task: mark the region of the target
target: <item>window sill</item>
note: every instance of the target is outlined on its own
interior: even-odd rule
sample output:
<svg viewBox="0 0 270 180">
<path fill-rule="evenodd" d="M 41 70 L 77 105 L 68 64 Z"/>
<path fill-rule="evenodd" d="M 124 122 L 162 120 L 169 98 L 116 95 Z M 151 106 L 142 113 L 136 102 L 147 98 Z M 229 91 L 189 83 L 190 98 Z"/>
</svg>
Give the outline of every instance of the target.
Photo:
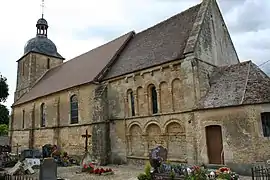
<svg viewBox="0 0 270 180">
<path fill-rule="evenodd" d="M 72 126 L 76 126 L 80 124 L 78 123 L 71 123 L 68 125 Z"/>
<path fill-rule="evenodd" d="M 262 136 L 260 137 L 264 140 L 270 140 L 270 137 L 266 137 Z"/>
</svg>

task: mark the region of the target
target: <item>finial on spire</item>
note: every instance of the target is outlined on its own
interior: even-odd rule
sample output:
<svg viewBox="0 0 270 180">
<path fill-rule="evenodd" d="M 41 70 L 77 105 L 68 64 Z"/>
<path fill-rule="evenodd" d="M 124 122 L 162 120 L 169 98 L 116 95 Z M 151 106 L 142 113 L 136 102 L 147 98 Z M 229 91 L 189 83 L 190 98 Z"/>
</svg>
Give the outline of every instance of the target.
<svg viewBox="0 0 270 180">
<path fill-rule="evenodd" d="M 41 4 L 42 10 L 42 19 L 44 16 L 44 9 L 45 7 L 44 0 L 42 0 L 42 6 Z"/>
</svg>

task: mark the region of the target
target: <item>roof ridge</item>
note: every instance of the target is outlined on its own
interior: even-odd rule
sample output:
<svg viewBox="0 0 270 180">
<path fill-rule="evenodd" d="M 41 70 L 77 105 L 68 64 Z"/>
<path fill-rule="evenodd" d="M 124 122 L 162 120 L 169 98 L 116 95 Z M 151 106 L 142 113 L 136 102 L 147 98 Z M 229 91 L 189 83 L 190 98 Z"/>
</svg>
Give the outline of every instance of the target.
<svg viewBox="0 0 270 180">
<path fill-rule="evenodd" d="M 124 35 L 128 35 L 129 33 L 129 36 L 122 45 L 117 51 L 111 59 L 107 64 L 101 71 L 94 79 L 95 82 L 97 80 L 98 81 L 100 80 L 105 76 L 109 69 L 113 64 L 119 55 L 125 48 L 130 41 L 134 36 L 136 34 L 135 31 L 132 31 Z"/>
<path fill-rule="evenodd" d="M 73 59 L 68 60 L 65 62 L 60 65 L 62 65 L 69 62 L 73 60 L 76 60 L 77 58 L 82 56 L 88 53 L 89 53 L 94 50 L 105 46 L 106 45 L 123 37 L 130 33 L 135 33 L 135 31 L 131 31 L 129 32 L 117 37 L 117 38 L 111 40 L 105 43 L 90 50 L 86 52 L 72 58 Z"/>
<path fill-rule="evenodd" d="M 265 76 L 269 79 L 270 79 L 270 77 L 257 65 L 251 61 L 251 65 L 255 66 L 255 68 L 256 68 Z"/>
<path fill-rule="evenodd" d="M 245 98 L 247 87 L 248 82 L 250 73 L 251 61 L 248 61 L 248 69 L 245 83 L 243 95 L 241 100 L 240 104 L 243 104 Z"/>
<path fill-rule="evenodd" d="M 195 20 L 193 24 L 193 26 L 191 32 L 190 32 L 186 43 L 185 48 L 183 53 L 186 54 L 192 53 L 194 50 L 198 41 L 198 38 L 200 34 L 202 27 L 204 21 L 206 16 L 206 12 L 208 11 L 210 3 L 210 1 L 203 1 L 199 4 L 200 6 L 200 8 L 198 12 Z M 198 15 L 199 13 L 199 17 Z"/>
<path fill-rule="evenodd" d="M 198 6 L 199 6 L 203 3 L 198 3 L 200 4 L 197 4 L 189 8 L 184 10 L 185 11 L 181 11 L 181 12 L 176 14 L 176 15 L 171 16 L 168 18 L 159 22 L 152 26 L 139 32 L 136 34 L 137 36 L 143 33 L 145 33 L 145 32 L 158 27 L 159 26 L 161 26 L 168 21 L 169 21 L 177 17 L 186 13 L 192 9 L 197 7 Z"/>
<path fill-rule="evenodd" d="M 118 77 L 123 76 L 129 73 L 137 72 L 144 69 L 156 66 L 173 61 L 179 60 L 184 58 L 184 51 L 188 37 L 198 13 L 201 4 L 197 4 L 155 25 L 136 34 L 134 38 L 130 42 L 114 63 L 110 70 L 102 80 L 106 80 Z"/>
</svg>

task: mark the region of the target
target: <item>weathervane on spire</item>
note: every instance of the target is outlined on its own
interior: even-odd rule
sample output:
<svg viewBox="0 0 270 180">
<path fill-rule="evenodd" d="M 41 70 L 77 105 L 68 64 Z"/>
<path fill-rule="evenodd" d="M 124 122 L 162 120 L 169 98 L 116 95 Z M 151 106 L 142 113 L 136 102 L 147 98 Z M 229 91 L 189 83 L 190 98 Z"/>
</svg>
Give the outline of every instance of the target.
<svg viewBox="0 0 270 180">
<path fill-rule="evenodd" d="M 42 5 L 41 3 L 42 11 L 42 19 L 44 16 L 44 9 L 45 7 L 44 0 L 42 0 Z"/>
</svg>

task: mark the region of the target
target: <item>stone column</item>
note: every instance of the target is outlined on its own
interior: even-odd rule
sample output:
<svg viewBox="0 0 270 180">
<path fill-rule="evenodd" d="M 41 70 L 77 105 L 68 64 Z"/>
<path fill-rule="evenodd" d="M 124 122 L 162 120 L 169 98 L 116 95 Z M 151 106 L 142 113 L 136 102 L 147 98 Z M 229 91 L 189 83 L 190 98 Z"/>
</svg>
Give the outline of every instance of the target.
<svg viewBox="0 0 270 180">
<path fill-rule="evenodd" d="M 128 156 L 131 156 L 132 154 L 132 146 L 131 142 L 132 144 L 131 139 L 133 137 L 129 134 L 125 136 L 127 136 L 127 144 Z"/>
<path fill-rule="evenodd" d="M 137 99 L 137 95 L 138 94 L 134 93 L 134 104 L 135 112 L 135 116 L 138 116 L 139 114 L 139 110 L 138 112 L 139 108 Z"/>
<path fill-rule="evenodd" d="M 163 142 L 164 142 L 163 145 L 167 150 L 168 148 L 168 139 L 169 137 L 167 133 L 165 133 L 161 135 Z"/>
<path fill-rule="evenodd" d="M 147 103 L 143 103 L 147 106 L 145 108 L 147 112 L 143 114 L 148 115 L 146 114 L 151 115 L 151 107 L 150 109 L 151 105 L 149 101 L 148 94 L 146 91 L 144 94 L 144 102 L 145 102 Z M 141 115 L 143 115 L 142 113 Z"/>
<path fill-rule="evenodd" d="M 124 98 L 124 104 L 125 110 L 124 108 L 125 112 L 125 117 L 129 117 L 130 115 L 129 109 L 128 96 L 125 95 Z"/>
<path fill-rule="evenodd" d="M 156 89 L 157 95 L 157 103 L 158 113 L 162 113 L 161 104 L 161 95 L 160 97 L 161 92 L 160 88 L 158 88 Z"/>
<path fill-rule="evenodd" d="M 174 107 L 173 98 L 174 100 L 173 95 L 173 91 L 172 87 L 169 87 L 168 90 L 169 90 L 169 94 L 171 103 L 171 111 L 174 112 Z"/>
<path fill-rule="evenodd" d="M 148 157 L 149 154 L 148 149 L 148 135 L 146 134 L 142 134 L 142 139 L 144 143 L 144 157 Z"/>
</svg>

